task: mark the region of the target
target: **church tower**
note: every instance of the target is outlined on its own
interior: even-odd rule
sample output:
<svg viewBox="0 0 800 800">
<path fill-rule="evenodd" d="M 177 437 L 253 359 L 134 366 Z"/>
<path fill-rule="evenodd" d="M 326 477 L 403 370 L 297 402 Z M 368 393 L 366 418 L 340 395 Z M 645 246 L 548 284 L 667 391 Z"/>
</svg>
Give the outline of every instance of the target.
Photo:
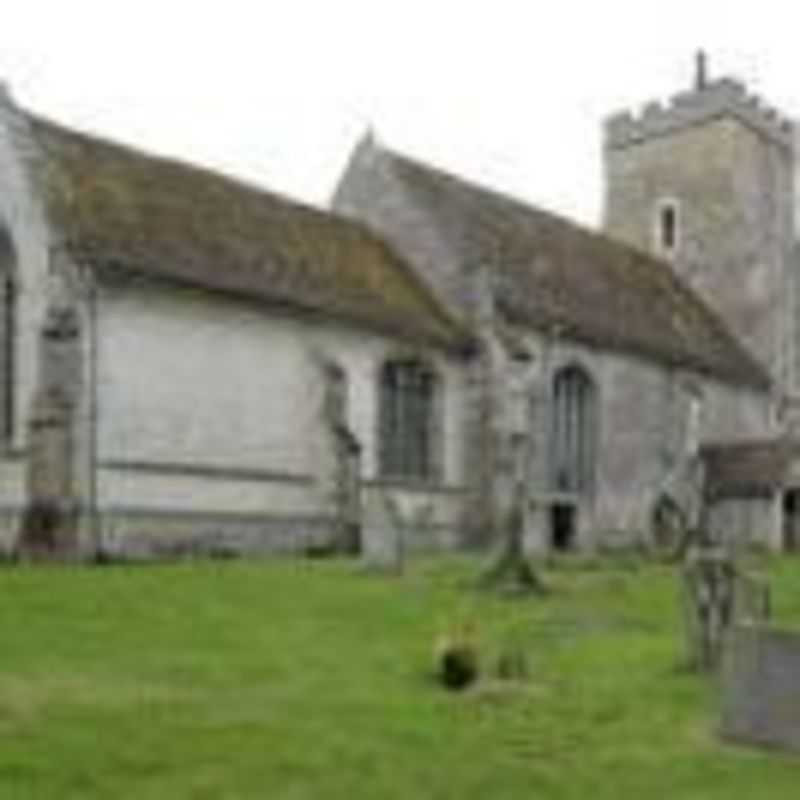
<svg viewBox="0 0 800 800">
<path fill-rule="evenodd" d="M 764 364 L 776 383 L 776 395 L 786 397 L 798 380 L 794 319 L 796 291 L 793 215 L 794 125 L 752 95 L 737 81 L 730 78 L 708 80 L 705 55 L 698 56 L 694 87 L 673 97 L 669 104 L 649 103 L 639 115 L 620 113 L 606 121 L 604 142 L 606 191 L 604 227 L 609 235 L 655 254 L 673 264 L 675 269 L 725 320 L 747 348 Z"/>
</svg>

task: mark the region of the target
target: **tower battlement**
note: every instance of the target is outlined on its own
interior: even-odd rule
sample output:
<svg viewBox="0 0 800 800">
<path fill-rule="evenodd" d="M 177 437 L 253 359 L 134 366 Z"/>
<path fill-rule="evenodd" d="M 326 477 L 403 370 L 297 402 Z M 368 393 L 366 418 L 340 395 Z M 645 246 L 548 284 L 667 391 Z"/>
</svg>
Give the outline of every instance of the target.
<svg viewBox="0 0 800 800">
<path fill-rule="evenodd" d="M 794 123 L 756 95 L 750 94 L 742 83 L 732 78 L 722 78 L 688 91 L 677 94 L 665 105 L 652 101 L 638 114 L 627 111 L 616 114 L 605 121 L 605 148 L 610 149 L 621 149 L 641 142 L 647 139 L 657 137 L 726 116 L 734 117 L 780 146 L 792 150 Z"/>
</svg>

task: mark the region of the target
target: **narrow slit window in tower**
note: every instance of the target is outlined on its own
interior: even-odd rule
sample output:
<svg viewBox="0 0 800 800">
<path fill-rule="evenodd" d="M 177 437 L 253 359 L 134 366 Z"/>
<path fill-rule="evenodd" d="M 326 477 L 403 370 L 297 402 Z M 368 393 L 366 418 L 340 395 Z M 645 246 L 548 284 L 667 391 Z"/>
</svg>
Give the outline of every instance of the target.
<svg viewBox="0 0 800 800">
<path fill-rule="evenodd" d="M 666 202 L 659 205 L 658 224 L 658 245 L 661 252 L 668 253 L 674 252 L 678 243 L 678 215 L 676 203 L 671 202 Z"/>
</svg>

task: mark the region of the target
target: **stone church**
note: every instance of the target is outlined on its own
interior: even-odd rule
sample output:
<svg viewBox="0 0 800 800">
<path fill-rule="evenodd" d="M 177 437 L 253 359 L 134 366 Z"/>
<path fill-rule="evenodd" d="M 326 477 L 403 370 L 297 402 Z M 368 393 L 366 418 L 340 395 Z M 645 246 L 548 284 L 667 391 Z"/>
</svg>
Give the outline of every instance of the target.
<svg viewBox="0 0 800 800">
<path fill-rule="evenodd" d="M 515 490 L 522 490 L 528 552 L 650 544 L 654 509 L 664 493 L 679 497 L 698 468 L 703 473 L 713 524 L 724 535 L 791 547 L 799 508 L 792 434 L 800 356 L 795 345 L 796 269 L 793 127 L 730 79 L 708 81 L 700 63 L 695 87 L 668 104 L 610 118 L 605 131 L 607 198 L 603 233 L 592 231 L 393 151 L 368 137 L 355 150 L 327 212 L 211 172 L 66 129 L 0 97 L 0 546 L 4 553 L 83 558 L 331 551 L 372 553 L 493 546 Z"/>
</svg>

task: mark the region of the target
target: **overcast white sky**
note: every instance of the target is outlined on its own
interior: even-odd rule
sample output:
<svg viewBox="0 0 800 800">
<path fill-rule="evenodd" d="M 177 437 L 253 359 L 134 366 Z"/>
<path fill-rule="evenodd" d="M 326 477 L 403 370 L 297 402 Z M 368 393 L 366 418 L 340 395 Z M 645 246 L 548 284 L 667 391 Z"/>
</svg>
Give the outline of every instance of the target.
<svg viewBox="0 0 800 800">
<path fill-rule="evenodd" d="M 592 225 L 599 220 L 602 194 L 600 124 L 606 114 L 657 97 L 665 98 L 691 83 L 693 53 L 700 45 L 710 52 L 712 74 L 736 74 L 787 112 L 800 117 L 800 46 L 791 2 L 736 3 L 701 0 L 576 2 L 408 0 L 389 3 L 382 0 L 179 1 L 3 0 L 3 23 L 0 27 L 0 72 L 20 103 L 67 124 L 215 168 L 312 203 L 325 205 L 352 146 L 370 124 L 387 145 Z"/>
</svg>

